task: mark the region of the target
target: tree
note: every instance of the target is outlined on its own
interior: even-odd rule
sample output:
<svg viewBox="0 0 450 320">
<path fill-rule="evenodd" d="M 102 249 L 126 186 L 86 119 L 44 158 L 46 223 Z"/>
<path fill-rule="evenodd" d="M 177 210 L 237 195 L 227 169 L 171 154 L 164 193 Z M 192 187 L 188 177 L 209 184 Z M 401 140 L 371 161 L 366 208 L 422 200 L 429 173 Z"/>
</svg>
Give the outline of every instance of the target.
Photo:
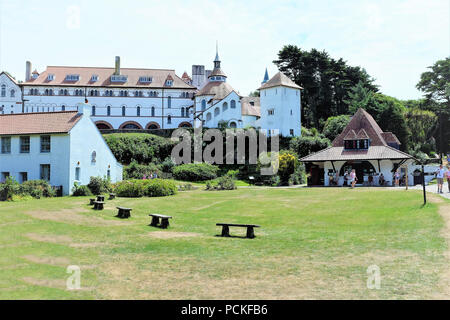
<svg viewBox="0 0 450 320">
<path fill-rule="evenodd" d="M 346 115 L 341 115 L 337 116 L 329 117 L 325 123 L 325 125 L 323 131 L 323 135 L 331 141 L 333 141 L 344 129 L 348 124 L 350 121 L 350 116 Z"/>
<path fill-rule="evenodd" d="M 436 131 L 437 123 L 437 116 L 431 111 L 426 110 L 422 110 L 417 107 L 420 102 L 415 104 L 410 102 L 409 105 L 415 105 L 415 107 L 409 108 L 406 110 L 405 115 L 406 122 L 409 129 L 413 134 L 410 140 L 408 147 L 409 152 L 416 154 L 420 152 L 428 154 L 436 150 L 435 141 L 433 136 Z"/>
<path fill-rule="evenodd" d="M 416 87 L 423 92 L 426 99 L 430 103 L 431 109 L 438 115 L 438 127 L 434 136 L 436 139 L 438 151 L 442 154 L 450 149 L 450 57 L 448 57 L 443 60 L 439 60 L 432 66 L 428 68 L 432 71 L 427 71 L 421 74 L 421 78 Z"/>
<path fill-rule="evenodd" d="M 303 136 L 299 137 L 296 137 L 291 140 L 290 145 L 290 149 L 297 153 L 300 157 L 304 157 L 312 153 L 317 152 L 330 146 L 330 141 L 326 138 L 319 136 Z"/>
<path fill-rule="evenodd" d="M 360 67 L 354 67 L 350 66 L 342 59 L 336 60 L 330 57 L 327 52 L 314 49 L 306 51 L 294 45 L 286 45 L 279 51 L 277 60 L 273 61 L 281 71 L 287 75 L 297 84 L 304 88 L 302 91 L 302 115 L 303 125 L 307 127 L 315 127 L 321 129 L 329 117 L 348 113 L 348 105 L 346 101 L 349 97 L 348 95 L 349 89 L 353 87 L 360 82 L 370 90 L 375 92 L 379 89 L 373 84 L 373 79 L 369 76 L 365 70 Z"/>
<path fill-rule="evenodd" d="M 260 92 L 256 90 L 257 91 L 250 92 L 249 97 L 260 97 Z"/>
</svg>

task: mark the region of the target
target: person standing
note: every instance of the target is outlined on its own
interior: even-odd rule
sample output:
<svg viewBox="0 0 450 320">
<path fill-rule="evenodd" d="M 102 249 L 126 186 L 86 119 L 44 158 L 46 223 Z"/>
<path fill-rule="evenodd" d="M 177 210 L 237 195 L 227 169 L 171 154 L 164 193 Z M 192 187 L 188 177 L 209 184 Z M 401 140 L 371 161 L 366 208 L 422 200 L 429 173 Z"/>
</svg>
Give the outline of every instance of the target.
<svg viewBox="0 0 450 320">
<path fill-rule="evenodd" d="M 351 173 L 350 174 L 351 186 L 352 190 L 355 186 L 357 178 L 356 177 L 356 173 L 355 169 L 352 169 Z"/>
<path fill-rule="evenodd" d="M 399 185 L 399 180 L 400 176 L 399 169 L 397 169 L 394 175 L 395 182 L 395 186 L 398 187 Z"/>
<path fill-rule="evenodd" d="M 450 194 L 450 165 L 447 165 L 446 178 L 447 178 L 448 188 L 449 191 L 448 191 Z"/>
<path fill-rule="evenodd" d="M 439 169 L 434 173 L 436 174 L 438 190 L 437 193 L 443 193 L 443 185 L 444 175 L 446 170 L 444 169 L 442 163 L 439 167 Z"/>
</svg>

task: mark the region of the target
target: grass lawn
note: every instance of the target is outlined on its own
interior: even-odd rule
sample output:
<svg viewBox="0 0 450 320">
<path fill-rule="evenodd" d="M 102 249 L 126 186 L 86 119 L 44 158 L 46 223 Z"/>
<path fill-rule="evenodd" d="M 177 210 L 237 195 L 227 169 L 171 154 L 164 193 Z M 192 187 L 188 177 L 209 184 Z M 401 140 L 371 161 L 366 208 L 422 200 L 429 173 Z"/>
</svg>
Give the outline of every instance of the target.
<svg viewBox="0 0 450 320">
<path fill-rule="evenodd" d="M 442 276 L 448 268 L 445 256 L 447 248 L 442 233 L 444 221 L 438 213 L 439 207 L 449 202 L 431 203 L 422 208 L 421 191 L 408 191 L 359 188 L 354 190 L 333 188 L 294 189 L 284 188 L 243 188 L 233 191 L 186 191 L 172 197 L 130 199 L 120 198 L 107 202 L 103 212 L 92 211 L 87 198 L 68 197 L 17 202 L 0 203 L 0 299 L 329 299 L 354 299 L 379 298 L 398 299 L 445 297 Z M 255 230 L 257 236 L 254 240 L 215 237 L 220 231 L 217 222 L 255 223 L 263 227 Z M 67 265 L 80 265 L 82 290 L 66 291 Z M 369 290 L 366 285 L 368 266 L 376 264 L 381 269 L 381 290 Z M 172 215 L 171 228 L 165 230 L 149 227 L 151 212 Z M 131 220 L 121 220 L 114 217 L 117 204 L 133 208 Z M 231 233 L 244 235 L 245 231 L 231 228 Z"/>
</svg>

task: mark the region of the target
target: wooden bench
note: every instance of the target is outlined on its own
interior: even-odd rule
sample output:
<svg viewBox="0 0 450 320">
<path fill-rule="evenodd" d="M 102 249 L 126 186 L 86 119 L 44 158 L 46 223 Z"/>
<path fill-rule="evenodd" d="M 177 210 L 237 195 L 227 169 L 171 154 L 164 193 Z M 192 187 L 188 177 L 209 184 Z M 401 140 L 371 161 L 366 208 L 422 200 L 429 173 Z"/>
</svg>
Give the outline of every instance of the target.
<svg viewBox="0 0 450 320">
<path fill-rule="evenodd" d="M 229 230 L 229 228 L 230 226 L 235 227 L 246 227 L 247 229 L 246 238 L 251 238 L 249 239 L 255 238 L 254 232 L 254 228 L 260 227 L 259 225 L 245 224 L 222 223 L 217 223 L 216 225 L 218 226 L 222 226 L 222 231 L 221 236 L 224 237 L 230 237 Z"/>
<path fill-rule="evenodd" d="M 104 201 L 94 201 L 94 210 L 103 210 L 104 208 Z"/>
<path fill-rule="evenodd" d="M 101 195 L 97 195 L 97 201 L 100 202 L 104 202 L 105 200 L 105 196 Z"/>
<path fill-rule="evenodd" d="M 152 220 L 150 226 L 157 227 L 161 227 L 159 228 L 166 229 L 169 225 L 169 219 L 173 218 L 170 216 L 163 215 L 157 214 L 150 214 L 148 215 L 152 217 Z M 160 221 L 161 218 L 161 223 Z"/>
<path fill-rule="evenodd" d="M 115 199 L 116 195 L 115 193 L 110 193 L 109 196 L 109 200 L 111 200 Z"/>
<path fill-rule="evenodd" d="M 118 209 L 118 213 L 116 217 L 123 218 L 128 218 L 130 217 L 130 213 L 132 210 L 131 208 L 119 207 L 115 207 Z"/>
<path fill-rule="evenodd" d="M 94 205 L 94 202 L 97 200 L 95 198 L 91 198 L 89 199 L 90 201 L 90 205 Z"/>
</svg>

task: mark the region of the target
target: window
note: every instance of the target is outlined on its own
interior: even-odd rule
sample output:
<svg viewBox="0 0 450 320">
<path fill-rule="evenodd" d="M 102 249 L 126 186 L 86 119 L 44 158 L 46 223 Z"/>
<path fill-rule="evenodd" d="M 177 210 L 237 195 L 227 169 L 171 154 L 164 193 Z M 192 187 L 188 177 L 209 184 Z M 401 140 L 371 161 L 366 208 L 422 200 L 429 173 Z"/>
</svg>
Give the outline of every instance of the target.
<svg viewBox="0 0 450 320">
<path fill-rule="evenodd" d="M 96 162 L 96 151 L 93 151 L 91 155 L 91 162 L 94 163 Z"/>
<path fill-rule="evenodd" d="M 109 168 L 107 171 L 107 179 L 109 180 L 111 176 L 111 171 Z"/>
<path fill-rule="evenodd" d="M 122 106 L 122 116 L 126 116 L 126 107 L 124 106 Z"/>
<path fill-rule="evenodd" d="M 206 100 L 203 99 L 201 103 L 201 109 L 203 112 L 206 108 Z"/>
<path fill-rule="evenodd" d="M 229 127 L 232 128 L 237 128 L 236 122 L 230 122 Z"/>
<path fill-rule="evenodd" d="M 230 104 L 230 108 L 235 109 L 236 107 L 236 101 L 235 100 L 231 100 Z"/>
<path fill-rule="evenodd" d="M 127 76 L 125 75 L 112 75 L 110 79 L 112 83 L 113 82 L 127 82 Z"/>
<path fill-rule="evenodd" d="M 41 180 L 50 181 L 50 164 L 41 164 L 40 167 L 40 178 Z"/>
<path fill-rule="evenodd" d="M 138 117 L 141 116 L 141 108 L 139 105 L 137 108 L 137 115 Z"/>
<path fill-rule="evenodd" d="M 15 91 L 13 88 L 10 92 L 10 97 L 13 98 L 15 97 Z"/>
<path fill-rule="evenodd" d="M 206 120 L 206 121 L 210 121 L 212 117 L 211 113 L 207 113 Z"/>
<path fill-rule="evenodd" d="M 173 118 L 169 115 L 168 114 L 167 120 L 167 124 L 171 124 L 171 119 Z"/>
<path fill-rule="evenodd" d="M 269 116 L 274 115 L 274 109 L 270 109 L 269 108 L 268 113 Z"/>
<path fill-rule="evenodd" d="M 294 134 L 294 129 L 290 129 L 290 135 L 293 136 Z"/>
<path fill-rule="evenodd" d="M 11 152 L 11 138 L 9 137 L 2 137 L 1 140 L 1 153 L 4 154 L 10 154 Z"/>
<path fill-rule="evenodd" d="M 181 109 L 181 117 L 184 117 L 185 115 L 185 109 L 183 106 Z"/>
<path fill-rule="evenodd" d="M 1 181 L 4 182 L 10 175 L 10 173 L 8 172 L 2 172 L 1 175 Z"/>
<path fill-rule="evenodd" d="M 155 107 L 152 106 L 151 109 L 151 116 L 154 117 L 155 115 Z"/>
<path fill-rule="evenodd" d="M 62 105 L 61 108 L 62 111 L 65 111 L 66 109 L 65 105 Z"/>
<path fill-rule="evenodd" d="M 21 136 L 20 139 L 20 153 L 29 153 L 30 151 L 30 137 L 28 136 Z"/>
<path fill-rule="evenodd" d="M 170 95 L 168 98 L 168 108 L 171 108 L 171 103 L 172 105 L 171 101 L 172 99 Z"/>
<path fill-rule="evenodd" d="M 344 143 L 344 148 L 347 149 L 368 149 L 370 142 L 368 139 L 362 139 L 358 140 L 345 140 Z"/>
<path fill-rule="evenodd" d="M 77 74 L 70 74 L 66 75 L 65 81 L 69 81 L 74 82 L 79 81 L 79 75 Z"/>
<path fill-rule="evenodd" d="M 225 103 L 224 101 L 222 109 L 223 112 L 227 110 L 228 109 L 228 105 L 226 101 Z"/>
<path fill-rule="evenodd" d="M 47 79 L 47 81 L 53 81 L 54 79 L 54 74 L 48 74 Z"/>
<path fill-rule="evenodd" d="M 41 153 L 49 153 L 51 149 L 51 139 L 50 135 L 45 135 L 40 137 L 40 147 Z"/>
<path fill-rule="evenodd" d="M 5 97 L 6 95 L 6 85 L 3 84 L 1 87 L 1 97 Z"/>
<path fill-rule="evenodd" d="M 19 173 L 19 177 L 20 181 L 18 182 L 22 183 L 28 181 L 28 177 L 27 172 L 21 172 Z"/>
<path fill-rule="evenodd" d="M 173 80 L 166 80 L 166 86 L 172 86 L 173 84 Z"/>
<path fill-rule="evenodd" d="M 292 117 L 293 113 L 292 108 L 290 111 L 290 114 Z"/>
<path fill-rule="evenodd" d="M 97 82 L 98 80 L 98 75 L 92 75 L 91 78 L 91 82 Z"/>
<path fill-rule="evenodd" d="M 93 105 L 92 108 L 92 113 L 91 111 L 92 116 L 95 116 L 96 114 L 96 106 Z"/>
<path fill-rule="evenodd" d="M 80 173 L 81 169 L 80 167 L 76 167 L 75 170 L 75 179 L 76 181 L 80 181 Z"/>
<path fill-rule="evenodd" d="M 151 83 L 152 81 L 152 77 L 150 76 L 140 76 L 139 78 L 139 82 L 144 83 Z"/>
<path fill-rule="evenodd" d="M 110 116 L 111 114 L 111 106 L 107 106 L 107 116 Z"/>
<path fill-rule="evenodd" d="M 219 107 L 216 107 L 214 111 L 214 116 L 216 117 L 220 114 L 220 110 Z"/>
</svg>

